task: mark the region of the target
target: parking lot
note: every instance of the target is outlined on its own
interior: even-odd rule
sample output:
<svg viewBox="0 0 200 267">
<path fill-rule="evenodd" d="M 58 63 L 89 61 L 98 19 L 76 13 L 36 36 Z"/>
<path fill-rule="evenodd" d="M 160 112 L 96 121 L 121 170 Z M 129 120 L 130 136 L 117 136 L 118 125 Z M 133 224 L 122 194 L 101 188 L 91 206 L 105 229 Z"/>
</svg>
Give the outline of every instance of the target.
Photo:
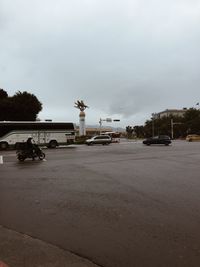
<svg viewBox="0 0 200 267">
<path fill-rule="evenodd" d="M 94 145 L 95 146 L 77 145 L 53 150 L 45 149 L 46 157 L 44 161 L 32 161 L 18 162 L 14 151 L 0 151 L 0 225 L 39 239 L 57 246 L 82 256 L 101 266 L 110 267 L 159 266 L 200 266 L 200 234 L 199 230 L 200 218 L 200 142 L 173 141 L 171 146 L 162 146 L 158 145 L 146 146 L 139 141 L 123 141 L 119 144 L 112 144 L 108 146 Z"/>
</svg>

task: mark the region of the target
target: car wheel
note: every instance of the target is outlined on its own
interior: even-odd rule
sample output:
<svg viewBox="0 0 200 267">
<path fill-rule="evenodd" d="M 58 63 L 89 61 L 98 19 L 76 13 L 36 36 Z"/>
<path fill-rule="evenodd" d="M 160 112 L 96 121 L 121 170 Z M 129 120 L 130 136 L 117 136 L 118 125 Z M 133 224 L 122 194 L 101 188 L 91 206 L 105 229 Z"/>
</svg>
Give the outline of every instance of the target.
<svg viewBox="0 0 200 267">
<path fill-rule="evenodd" d="M 150 143 L 145 144 L 148 146 L 150 146 Z"/>
<path fill-rule="evenodd" d="M 87 144 L 89 145 L 87 146 L 93 145 L 93 143 L 91 142 Z"/>
</svg>

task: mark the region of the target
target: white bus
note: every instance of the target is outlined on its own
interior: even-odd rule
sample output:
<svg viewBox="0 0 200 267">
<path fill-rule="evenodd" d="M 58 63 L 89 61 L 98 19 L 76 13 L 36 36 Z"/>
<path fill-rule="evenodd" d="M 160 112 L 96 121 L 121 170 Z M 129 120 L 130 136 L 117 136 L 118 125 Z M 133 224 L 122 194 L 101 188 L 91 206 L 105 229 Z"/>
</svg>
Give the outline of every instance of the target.
<svg viewBox="0 0 200 267">
<path fill-rule="evenodd" d="M 111 137 L 112 141 L 112 143 L 119 143 L 120 141 L 121 133 L 117 132 L 109 131 L 111 132 L 108 131 L 100 134 L 103 135 L 109 135 Z"/>
<path fill-rule="evenodd" d="M 55 148 L 60 145 L 65 145 L 72 144 L 75 139 L 75 124 L 68 122 L 51 122 L 47 121 L 43 122 L 39 121 L 0 121 L 0 149 L 5 150 L 9 148 L 17 148 L 17 145 L 22 142 L 26 142 L 28 137 L 32 137 L 35 142 L 39 145 L 46 146 L 50 148 Z"/>
</svg>

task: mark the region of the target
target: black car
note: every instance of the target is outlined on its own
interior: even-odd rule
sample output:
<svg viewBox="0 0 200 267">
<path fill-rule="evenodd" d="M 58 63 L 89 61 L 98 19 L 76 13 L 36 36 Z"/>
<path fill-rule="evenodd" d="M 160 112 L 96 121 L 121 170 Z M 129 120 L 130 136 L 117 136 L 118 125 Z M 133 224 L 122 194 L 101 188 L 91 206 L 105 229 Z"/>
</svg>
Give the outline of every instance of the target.
<svg viewBox="0 0 200 267">
<path fill-rule="evenodd" d="M 156 144 L 163 144 L 167 146 L 167 145 L 171 144 L 171 140 L 169 136 L 164 135 L 161 135 L 157 136 L 148 138 L 143 141 L 143 144 L 147 145 Z"/>
</svg>

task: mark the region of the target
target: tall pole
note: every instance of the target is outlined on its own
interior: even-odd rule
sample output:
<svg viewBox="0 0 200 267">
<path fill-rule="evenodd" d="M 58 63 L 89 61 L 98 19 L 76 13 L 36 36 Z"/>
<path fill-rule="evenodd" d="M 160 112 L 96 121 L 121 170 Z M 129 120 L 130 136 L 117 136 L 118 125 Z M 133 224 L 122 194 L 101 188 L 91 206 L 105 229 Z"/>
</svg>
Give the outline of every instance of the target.
<svg viewBox="0 0 200 267">
<path fill-rule="evenodd" d="M 153 138 L 155 133 L 154 132 L 154 119 L 152 119 L 152 134 Z"/>
<path fill-rule="evenodd" d="M 86 135 L 85 122 L 85 112 L 84 111 L 80 111 L 79 118 L 79 136 L 85 136 Z"/>
<path fill-rule="evenodd" d="M 99 124 L 100 124 L 99 133 L 101 135 L 102 122 L 102 119 L 100 117 Z"/>
<path fill-rule="evenodd" d="M 173 124 L 173 119 L 171 119 L 171 139 L 175 138 L 174 137 L 174 131 L 173 127 L 174 123 Z"/>
<path fill-rule="evenodd" d="M 152 137 L 154 137 L 155 133 L 155 128 L 154 121 L 156 113 L 152 113 Z"/>
</svg>

